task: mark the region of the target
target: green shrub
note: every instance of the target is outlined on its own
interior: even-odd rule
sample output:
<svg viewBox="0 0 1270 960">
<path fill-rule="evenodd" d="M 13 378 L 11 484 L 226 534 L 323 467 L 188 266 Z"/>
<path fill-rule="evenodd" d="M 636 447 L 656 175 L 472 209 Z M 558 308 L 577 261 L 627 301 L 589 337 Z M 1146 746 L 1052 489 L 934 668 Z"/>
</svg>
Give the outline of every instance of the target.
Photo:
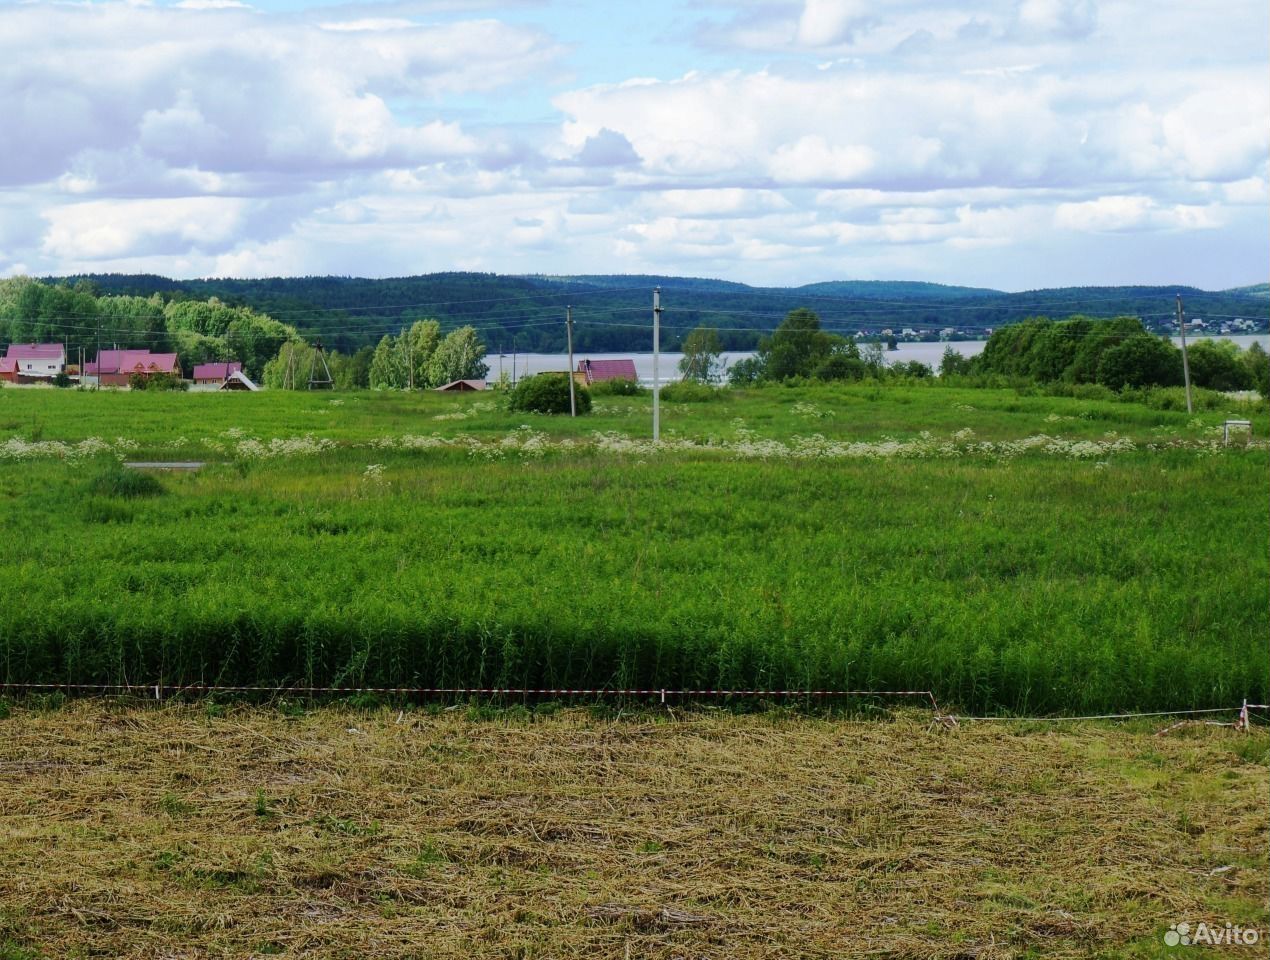
<svg viewBox="0 0 1270 960">
<path fill-rule="evenodd" d="M 129 376 L 129 388 L 134 391 L 141 390 L 162 392 L 167 391 L 188 391 L 189 383 L 178 376 L 170 374 L 156 374 L 145 376 L 134 373 Z"/>
<path fill-rule="evenodd" d="M 520 381 L 509 395 L 508 409 L 515 412 L 530 412 L 546 414 L 570 414 L 570 393 L 568 375 L 553 373 L 541 373 Z M 584 387 L 575 384 L 576 409 L 578 414 L 590 413 L 592 403 L 590 392 Z"/>
<path fill-rule="evenodd" d="M 151 474 L 138 470 L 117 466 L 113 466 L 92 479 L 89 486 L 90 492 L 103 496 L 133 499 L 157 496 L 165 492 L 163 485 Z"/>
<path fill-rule="evenodd" d="M 646 395 L 649 391 L 637 381 L 625 378 L 614 378 L 591 384 L 588 388 L 593 395 L 624 396 L 639 396 Z"/>
<path fill-rule="evenodd" d="M 723 390 L 692 380 L 682 380 L 665 385 L 661 390 L 661 397 L 669 402 L 686 403 L 711 402 L 723 399 Z"/>
</svg>

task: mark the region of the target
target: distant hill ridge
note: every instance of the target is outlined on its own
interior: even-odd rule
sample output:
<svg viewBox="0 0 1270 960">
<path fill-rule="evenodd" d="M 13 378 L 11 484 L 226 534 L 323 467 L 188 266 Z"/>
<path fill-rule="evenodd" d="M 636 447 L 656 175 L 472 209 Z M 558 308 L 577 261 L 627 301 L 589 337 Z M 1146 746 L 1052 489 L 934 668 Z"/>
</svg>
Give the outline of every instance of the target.
<svg viewBox="0 0 1270 960">
<path fill-rule="evenodd" d="M 778 324 L 789 310 L 805 306 L 817 310 L 826 327 L 844 333 L 910 329 L 932 339 L 951 327 L 963 338 L 1034 315 L 1138 315 L 1149 325 L 1165 330 L 1172 319 L 1176 294 L 1182 293 L 1189 316 L 1248 317 L 1265 328 L 1270 309 L 1270 283 L 1213 292 L 1186 286 L 1067 287 L 1017 292 L 915 281 L 827 281 L 795 287 L 760 287 L 719 279 L 649 275 L 506 275 L 466 272 L 446 272 L 414 276 L 376 279 L 334 276 L 177 280 L 154 275 L 89 274 L 48 280 L 92 283 L 98 293 L 204 299 L 213 296 L 264 311 L 343 351 L 357 349 L 418 318 L 436 316 L 446 327 L 474 324 L 491 349 L 557 351 L 564 347 L 564 306 L 574 307 L 577 349 L 590 352 L 647 350 L 652 287 L 662 287 L 664 346 L 672 349 L 680 336 L 698 325 L 718 328 L 728 349 L 746 349 Z"/>
</svg>

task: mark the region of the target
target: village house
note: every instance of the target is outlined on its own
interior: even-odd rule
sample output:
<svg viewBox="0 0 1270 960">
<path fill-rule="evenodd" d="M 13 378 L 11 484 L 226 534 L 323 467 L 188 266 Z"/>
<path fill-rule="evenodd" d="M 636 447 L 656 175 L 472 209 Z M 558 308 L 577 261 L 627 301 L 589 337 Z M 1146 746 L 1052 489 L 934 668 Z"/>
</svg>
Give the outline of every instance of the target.
<svg viewBox="0 0 1270 960">
<path fill-rule="evenodd" d="M 193 382 L 197 385 L 222 385 L 230 378 L 233 373 L 242 371 L 242 363 L 237 361 L 196 364 L 193 370 Z"/>
<path fill-rule="evenodd" d="M 0 378 L 19 383 L 51 383 L 53 379 L 64 370 L 66 357 L 64 344 L 40 344 L 30 343 L 28 344 L 9 344 L 4 359 L 4 363 L 0 365 Z"/>
<path fill-rule="evenodd" d="M 154 354 L 147 350 L 101 350 L 96 360 L 85 365 L 85 377 L 102 386 L 127 386 L 132 375 L 147 377 L 163 374 L 180 378 L 181 372 L 177 354 Z"/>
<path fill-rule="evenodd" d="M 584 359 L 579 361 L 577 372 L 584 376 L 586 385 L 617 379 L 622 379 L 638 382 L 638 374 L 633 359 L 595 360 Z"/>
</svg>

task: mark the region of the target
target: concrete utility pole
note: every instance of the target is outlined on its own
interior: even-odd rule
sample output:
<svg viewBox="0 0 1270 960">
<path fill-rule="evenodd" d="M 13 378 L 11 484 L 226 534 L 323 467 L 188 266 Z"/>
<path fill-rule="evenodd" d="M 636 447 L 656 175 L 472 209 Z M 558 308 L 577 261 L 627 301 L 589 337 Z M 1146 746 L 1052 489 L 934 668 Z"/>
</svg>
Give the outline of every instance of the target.
<svg viewBox="0 0 1270 960">
<path fill-rule="evenodd" d="M 1180 332 L 1187 411 L 1189 415 L 1193 413 L 1186 334 L 1186 330 L 1182 298 L 1179 292 L 1176 298 L 1176 306 Z"/>
<path fill-rule="evenodd" d="M 571 417 L 576 417 L 576 406 L 573 351 L 571 306 L 566 306 L 566 324 L 568 348 L 568 374 Z"/>
<path fill-rule="evenodd" d="M 659 372 L 659 350 L 660 318 L 662 311 L 660 303 L 660 287 L 655 287 L 653 297 L 653 442 L 659 442 L 660 432 L 660 421 L 659 398 L 660 387 Z"/>
</svg>

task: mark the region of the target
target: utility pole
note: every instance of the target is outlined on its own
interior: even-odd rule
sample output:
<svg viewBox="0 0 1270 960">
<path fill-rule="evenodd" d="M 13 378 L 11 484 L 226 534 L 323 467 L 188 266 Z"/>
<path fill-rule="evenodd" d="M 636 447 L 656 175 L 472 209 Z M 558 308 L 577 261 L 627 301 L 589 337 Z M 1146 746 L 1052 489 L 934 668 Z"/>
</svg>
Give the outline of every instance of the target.
<svg viewBox="0 0 1270 960">
<path fill-rule="evenodd" d="M 659 442 L 660 434 L 660 423 L 659 394 L 660 390 L 659 367 L 660 318 L 662 311 L 660 303 L 660 287 L 655 287 L 653 297 L 653 443 Z"/>
<path fill-rule="evenodd" d="M 1186 329 L 1182 299 L 1180 292 L 1176 298 L 1176 307 L 1180 331 L 1187 410 L 1188 414 L 1193 414 L 1190 375 L 1186 336 Z"/>
<path fill-rule="evenodd" d="M 571 306 L 566 305 L 566 325 L 568 349 L 568 374 L 571 417 L 576 417 L 576 400 L 575 391 L 572 328 Z"/>
<path fill-rule="evenodd" d="M 408 388 L 411 393 L 414 389 L 413 345 L 413 338 L 411 337 L 409 327 L 403 332 L 407 339 L 408 357 Z"/>
<path fill-rule="evenodd" d="M 512 382 L 512 387 L 515 388 L 517 381 L 517 346 L 515 336 L 513 339 L 513 351 Z"/>
</svg>

